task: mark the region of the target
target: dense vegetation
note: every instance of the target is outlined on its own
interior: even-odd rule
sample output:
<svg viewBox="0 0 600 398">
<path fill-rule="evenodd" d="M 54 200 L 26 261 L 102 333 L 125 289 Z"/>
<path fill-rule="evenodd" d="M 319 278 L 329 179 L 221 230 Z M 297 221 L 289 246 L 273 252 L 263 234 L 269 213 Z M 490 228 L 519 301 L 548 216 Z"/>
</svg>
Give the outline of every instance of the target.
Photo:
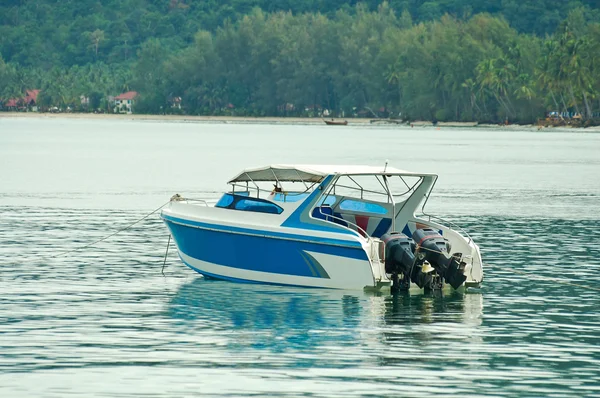
<svg viewBox="0 0 600 398">
<path fill-rule="evenodd" d="M 483 0 L 473 4 L 463 0 L 425 1 L 408 0 L 372 1 L 315 0 L 293 1 L 236 0 L 231 2 L 178 0 L 65 1 L 49 0 L 4 0 L 0 6 L 0 98 L 21 97 L 27 88 L 43 89 L 37 102 L 42 106 L 79 107 L 81 94 L 89 98 L 89 109 L 104 107 L 103 98 L 133 89 L 140 93 L 135 112 L 183 112 L 194 114 L 283 115 L 310 115 L 329 108 L 336 114 L 376 116 L 397 115 L 418 119 L 500 121 L 507 117 L 513 121 L 529 122 L 551 110 L 578 112 L 587 117 L 600 110 L 600 34 L 599 13 L 592 0 L 556 1 L 505 0 L 501 3 Z M 181 97 L 182 109 L 172 108 L 175 99 Z"/>
</svg>

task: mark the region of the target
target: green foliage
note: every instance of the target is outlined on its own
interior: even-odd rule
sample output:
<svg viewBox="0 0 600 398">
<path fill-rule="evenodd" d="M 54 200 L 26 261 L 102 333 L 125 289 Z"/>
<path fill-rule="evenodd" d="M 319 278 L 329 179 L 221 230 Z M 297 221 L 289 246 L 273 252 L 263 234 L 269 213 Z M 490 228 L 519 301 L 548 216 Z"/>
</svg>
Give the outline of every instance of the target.
<svg viewBox="0 0 600 398">
<path fill-rule="evenodd" d="M 100 108 L 101 107 L 104 96 L 101 92 L 97 91 L 93 91 L 89 94 L 88 98 L 89 102 L 88 104 L 89 110 L 94 111 Z"/>
<path fill-rule="evenodd" d="M 58 2 L 54 0 L 36 0 L 32 1 L 4 1 L 0 3 L 0 51 L 7 62 L 16 62 L 23 66 L 50 68 L 56 66 L 84 65 L 91 62 L 120 63 L 131 61 L 146 40 L 156 38 L 167 44 L 170 51 L 180 49 L 192 43 L 197 32 L 202 29 L 215 33 L 229 21 L 240 22 L 257 7 L 267 13 L 288 12 L 297 15 L 314 12 L 334 19 L 339 12 L 354 14 L 377 10 L 381 5 L 381 0 L 305 0 L 301 1 L 243 0 L 221 1 L 165 0 L 70 0 Z M 489 13 L 497 17 L 504 17 L 519 33 L 533 33 L 541 37 L 552 33 L 570 11 L 582 6 L 587 20 L 600 20 L 597 0 L 504 0 L 500 2 L 487 1 L 447 0 L 420 1 L 410 0 L 390 0 L 388 8 L 401 18 L 400 25 L 438 20 L 446 14 L 462 19 L 471 15 Z"/>
<path fill-rule="evenodd" d="M 131 90 L 139 91 L 134 110 L 139 113 L 161 113 L 314 116 L 327 109 L 334 115 L 374 117 L 392 115 L 417 119 L 503 121 L 531 122 L 548 110 L 578 112 L 590 119 L 600 106 L 600 28 L 598 11 L 590 0 L 503 1 L 501 7 L 488 2 L 470 3 L 459 0 L 431 1 L 393 0 L 389 2 L 322 1 L 308 0 L 303 2 L 243 0 L 229 2 L 177 0 L 64 1 L 40 0 L 0 4 L 0 87 L 0 99 L 23 97 L 26 89 L 43 89 L 38 101 L 43 107 L 55 106 L 92 111 L 112 108 L 105 97 Z M 88 98 L 88 106 L 82 106 L 81 97 Z"/>
</svg>

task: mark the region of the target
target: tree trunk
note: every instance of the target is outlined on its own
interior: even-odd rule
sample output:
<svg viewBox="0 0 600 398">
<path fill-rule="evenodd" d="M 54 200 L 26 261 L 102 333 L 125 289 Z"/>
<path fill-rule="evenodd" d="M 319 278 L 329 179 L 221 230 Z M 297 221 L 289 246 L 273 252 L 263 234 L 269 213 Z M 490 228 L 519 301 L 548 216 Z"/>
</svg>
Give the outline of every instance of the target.
<svg viewBox="0 0 600 398">
<path fill-rule="evenodd" d="M 506 103 L 502 100 L 501 96 L 500 96 L 495 93 L 494 94 L 495 98 L 497 99 L 498 103 L 502 105 L 507 112 L 507 114 L 511 114 L 511 112 Z"/>
<path fill-rule="evenodd" d="M 402 113 L 402 89 L 399 78 L 398 81 L 398 93 L 399 97 L 398 98 L 399 112 Z"/>
<path fill-rule="evenodd" d="M 459 118 L 459 101 L 456 102 L 455 117 L 458 122 Z"/>
<path fill-rule="evenodd" d="M 476 98 L 474 95 L 474 105 L 477 110 L 481 115 L 483 112 L 477 103 Z M 485 107 L 485 100 L 484 102 L 484 109 Z M 487 108 L 485 112 L 487 113 Z"/>
<path fill-rule="evenodd" d="M 487 108 L 487 103 L 485 99 L 485 96 L 483 100 L 484 113 L 486 117 L 489 117 L 489 112 Z"/>
<path fill-rule="evenodd" d="M 568 113 L 568 107 L 567 107 L 565 102 L 563 93 L 561 91 L 561 101 L 563 105 L 564 109 L 563 111 L 566 113 Z"/>
<path fill-rule="evenodd" d="M 587 114 L 586 119 L 588 119 L 592 117 L 592 113 L 590 109 L 590 108 L 585 91 L 582 91 L 583 96 Z"/>
<path fill-rule="evenodd" d="M 516 111 L 510 100 L 510 99 L 506 93 L 505 96 L 507 102 L 511 109 L 511 112 L 514 118 L 516 115 Z"/>
<path fill-rule="evenodd" d="M 579 108 L 577 102 L 577 101 L 574 95 L 574 92 L 572 84 L 570 82 L 569 87 L 569 89 L 577 114 L 580 114 Z"/>
<path fill-rule="evenodd" d="M 554 104 L 555 102 L 556 109 L 559 109 L 560 107 L 557 101 L 553 92 L 554 91 L 550 89 L 550 91 Z"/>
</svg>

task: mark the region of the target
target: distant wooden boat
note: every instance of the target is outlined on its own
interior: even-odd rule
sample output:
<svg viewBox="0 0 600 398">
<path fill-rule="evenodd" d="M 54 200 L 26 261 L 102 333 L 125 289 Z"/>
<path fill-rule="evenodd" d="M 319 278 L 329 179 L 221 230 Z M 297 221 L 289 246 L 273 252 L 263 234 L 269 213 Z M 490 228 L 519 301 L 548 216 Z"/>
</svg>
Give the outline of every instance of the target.
<svg viewBox="0 0 600 398">
<path fill-rule="evenodd" d="M 345 121 L 335 121 L 332 119 L 330 120 L 324 120 L 324 122 L 328 125 L 344 125 L 344 126 L 348 124 L 348 121 L 344 120 Z"/>
<path fill-rule="evenodd" d="M 370 124 L 406 124 L 408 123 L 404 120 L 400 119 L 391 119 L 387 118 L 389 119 L 372 119 L 370 120 Z"/>
</svg>

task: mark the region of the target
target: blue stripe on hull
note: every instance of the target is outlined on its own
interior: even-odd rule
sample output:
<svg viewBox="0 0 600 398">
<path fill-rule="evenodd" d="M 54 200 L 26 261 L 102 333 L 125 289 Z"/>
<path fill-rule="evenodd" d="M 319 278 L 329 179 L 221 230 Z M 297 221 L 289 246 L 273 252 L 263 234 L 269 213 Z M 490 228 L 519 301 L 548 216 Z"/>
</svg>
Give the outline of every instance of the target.
<svg viewBox="0 0 600 398">
<path fill-rule="evenodd" d="M 317 278 L 328 278 L 327 272 L 322 273 L 302 255 L 304 251 L 328 254 L 338 257 L 363 260 L 368 263 L 368 258 L 362 247 L 344 247 L 264 236 L 251 235 L 206 229 L 178 224 L 165 220 L 180 251 L 192 258 L 214 264 L 245 270 Z"/>
<path fill-rule="evenodd" d="M 302 235 L 276 232 L 239 227 L 236 227 L 209 223 L 183 219 L 167 215 L 163 213 L 161 216 L 165 221 L 170 221 L 174 223 L 207 229 L 212 229 L 226 232 L 230 232 L 251 235 L 256 235 L 262 237 L 270 237 L 295 240 L 307 240 L 320 243 L 345 246 L 362 248 L 361 243 L 357 241 L 336 239 Z"/>
<path fill-rule="evenodd" d="M 297 287 L 320 288 L 327 288 L 325 287 L 319 287 L 309 286 L 298 284 L 287 284 L 271 282 L 250 280 L 223 276 L 218 275 L 206 272 L 191 265 L 185 261 L 180 257 L 181 260 L 186 266 L 205 277 L 214 279 L 227 281 L 239 283 L 254 284 L 264 284 L 278 286 L 292 286 Z"/>
</svg>

